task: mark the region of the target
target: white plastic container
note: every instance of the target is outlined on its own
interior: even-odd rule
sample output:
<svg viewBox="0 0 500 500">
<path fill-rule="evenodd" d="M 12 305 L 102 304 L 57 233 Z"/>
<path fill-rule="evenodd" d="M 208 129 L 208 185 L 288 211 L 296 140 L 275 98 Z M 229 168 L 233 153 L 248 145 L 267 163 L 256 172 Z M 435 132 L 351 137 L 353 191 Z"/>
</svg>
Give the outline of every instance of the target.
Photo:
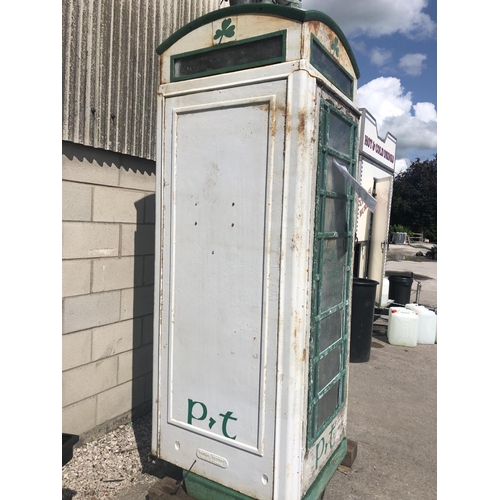
<svg viewBox="0 0 500 500">
<path fill-rule="evenodd" d="M 435 313 L 424 306 L 415 304 L 405 304 L 407 309 L 417 312 L 419 319 L 418 337 L 417 342 L 419 344 L 433 344 L 436 342 L 437 320 Z"/>
<path fill-rule="evenodd" d="M 388 278 L 383 278 L 382 284 L 381 301 L 380 308 L 384 308 L 387 306 L 389 298 L 389 288 L 390 284 Z"/>
<path fill-rule="evenodd" d="M 418 337 L 419 317 L 416 311 L 413 311 L 404 307 L 392 307 L 389 309 L 388 324 L 388 332 L 387 334 L 389 343 L 393 345 L 412 347 L 417 346 Z"/>
<path fill-rule="evenodd" d="M 419 308 L 424 307 L 420 305 L 415 303 L 408 303 L 410 304 L 406 304 L 405 307 L 406 308 L 413 311 L 417 311 L 418 309 Z"/>
</svg>

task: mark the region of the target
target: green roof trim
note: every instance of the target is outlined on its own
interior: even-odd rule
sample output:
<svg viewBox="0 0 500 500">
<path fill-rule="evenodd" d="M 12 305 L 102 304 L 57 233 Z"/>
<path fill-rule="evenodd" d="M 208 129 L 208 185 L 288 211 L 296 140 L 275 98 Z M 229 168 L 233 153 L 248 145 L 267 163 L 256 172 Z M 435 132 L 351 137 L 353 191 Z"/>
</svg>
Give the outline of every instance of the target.
<svg viewBox="0 0 500 500">
<path fill-rule="evenodd" d="M 351 61 L 357 78 L 359 79 L 360 75 L 359 68 L 349 43 L 339 26 L 329 16 L 322 12 L 314 10 L 305 10 L 293 7 L 270 4 L 244 4 L 225 8 L 210 12 L 190 22 L 175 32 L 156 48 L 156 52 L 160 55 L 164 52 L 176 42 L 199 27 L 225 17 L 243 14 L 267 14 L 290 19 L 304 23 L 308 21 L 318 21 L 323 23 L 336 32 L 345 48 Z"/>
</svg>

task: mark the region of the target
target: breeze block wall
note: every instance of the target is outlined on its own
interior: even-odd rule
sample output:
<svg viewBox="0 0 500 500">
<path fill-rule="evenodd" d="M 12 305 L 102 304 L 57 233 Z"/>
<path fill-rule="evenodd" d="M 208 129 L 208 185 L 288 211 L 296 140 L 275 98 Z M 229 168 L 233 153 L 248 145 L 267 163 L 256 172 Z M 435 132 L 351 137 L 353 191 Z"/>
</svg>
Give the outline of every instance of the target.
<svg viewBox="0 0 500 500">
<path fill-rule="evenodd" d="M 155 162 L 131 156 L 64 141 L 62 147 L 62 298 L 62 392 L 63 432 L 79 434 L 81 442 L 98 436 L 122 422 L 151 411 L 152 387 L 155 203 Z"/>
</svg>

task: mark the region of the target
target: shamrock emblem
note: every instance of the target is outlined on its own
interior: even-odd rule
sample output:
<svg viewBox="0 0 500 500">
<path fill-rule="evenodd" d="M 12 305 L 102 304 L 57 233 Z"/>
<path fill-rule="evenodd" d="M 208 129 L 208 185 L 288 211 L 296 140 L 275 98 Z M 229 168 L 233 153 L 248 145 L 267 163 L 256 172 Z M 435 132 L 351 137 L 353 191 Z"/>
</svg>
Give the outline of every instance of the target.
<svg viewBox="0 0 500 500">
<path fill-rule="evenodd" d="M 235 25 L 231 25 L 231 18 L 227 18 L 229 19 L 226 19 L 222 22 L 221 29 L 218 29 L 215 34 L 214 39 L 215 40 L 219 39 L 219 45 L 222 41 L 222 39 L 225 35 L 225 37 L 230 38 L 234 36 L 235 32 Z"/>
<path fill-rule="evenodd" d="M 339 55 L 339 41 L 337 37 L 336 36 L 332 45 L 332 49 L 338 59 Z"/>
</svg>

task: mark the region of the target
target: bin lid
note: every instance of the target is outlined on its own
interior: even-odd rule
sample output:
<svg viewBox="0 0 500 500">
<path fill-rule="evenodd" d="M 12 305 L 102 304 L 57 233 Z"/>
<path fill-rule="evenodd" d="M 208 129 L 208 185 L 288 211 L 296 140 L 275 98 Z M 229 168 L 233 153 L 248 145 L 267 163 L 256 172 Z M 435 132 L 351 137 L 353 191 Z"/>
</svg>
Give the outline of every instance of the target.
<svg viewBox="0 0 500 500">
<path fill-rule="evenodd" d="M 413 278 L 413 272 L 409 271 L 387 271 L 386 274 L 387 278 L 390 279 L 395 276 L 400 277 L 404 277 Z"/>
<path fill-rule="evenodd" d="M 412 283 L 414 278 L 407 276 L 392 275 L 388 277 L 390 283 L 391 282 L 410 283 Z"/>
<path fill-rule="evenodd" d="M 375 286 L 379 285 L 379 282 L 375 280 L 364 278 L 353 277 L 353 285 L 360 286 Z"/>
</svg>

